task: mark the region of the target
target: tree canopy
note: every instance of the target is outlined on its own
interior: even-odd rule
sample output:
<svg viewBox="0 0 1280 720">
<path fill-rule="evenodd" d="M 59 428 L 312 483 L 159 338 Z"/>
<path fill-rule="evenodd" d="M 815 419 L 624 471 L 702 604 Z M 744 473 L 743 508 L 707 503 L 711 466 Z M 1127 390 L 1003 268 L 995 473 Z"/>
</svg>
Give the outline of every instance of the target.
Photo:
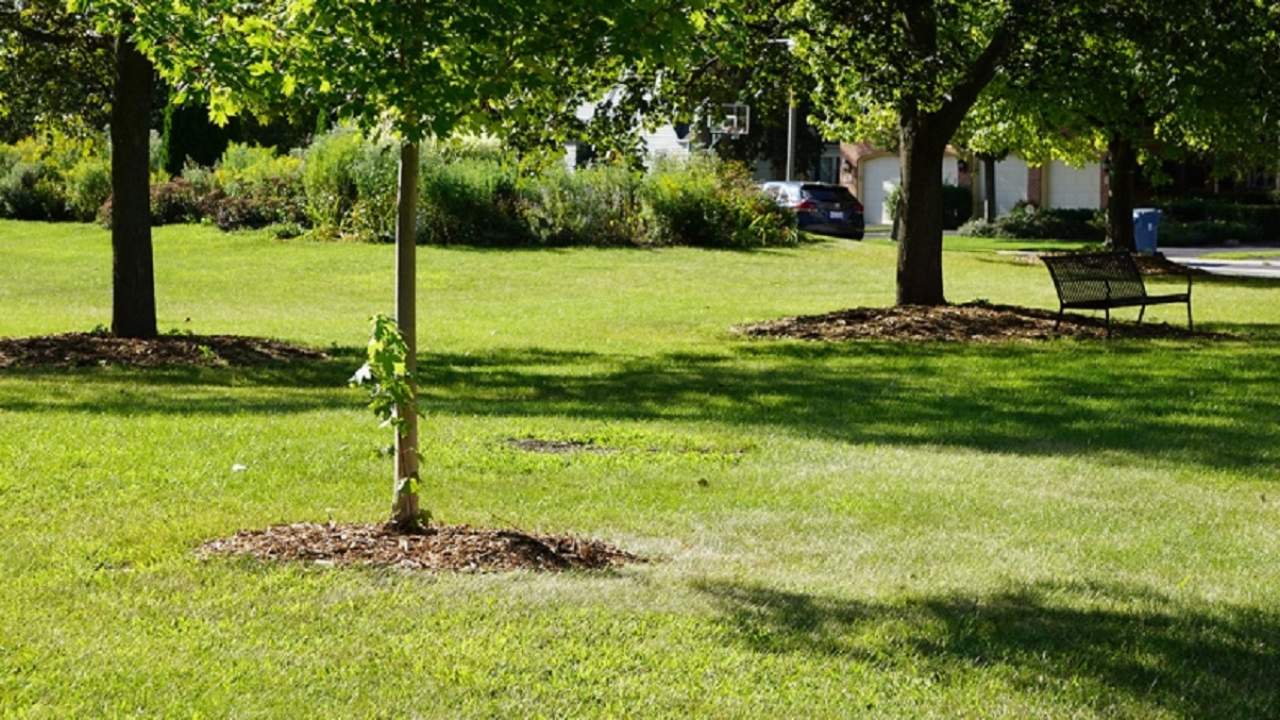
<svg viewBox="0 0 1280 720">
<path fill-rule="evenodd" d="M 98 33 L 84 14 L 68 12 L 63 0 L 36 0 L 18 4 L 0 3 L 0 141 L 10 142 L 36 131 L 41 125 L 79 125 L 98 129 L 107 123 L 111 104 L 113 73 L 111 38 Z"/>
<path fill-rule="evenodd" d="M 1037 73 L 1000 73 L 969 119 L 961 141 L 974 150 L 996 154 L 1015 152 L 1034 163 L 1056 158 L 1079 162 L 1097 158 L 1105 148 L 1110 160 L 1109 236 L 1115 245 L 1132 249 L 1133 178 L 1139 163 L 1201 153 L 1211 154 L 1224 168 L 1241 163 L 1254 165 L 1275 157 L 1280 148 L 1280 106 L 1277 102 L 1278 7 L 1254 1 L 1207 3 L 1196 0 L 1135 0 L 1123 3 L 1101 2 L 1083 5 L 1070 19 L 1069 34 L 1045 37 L 1038 46 Z"/>
</svg>

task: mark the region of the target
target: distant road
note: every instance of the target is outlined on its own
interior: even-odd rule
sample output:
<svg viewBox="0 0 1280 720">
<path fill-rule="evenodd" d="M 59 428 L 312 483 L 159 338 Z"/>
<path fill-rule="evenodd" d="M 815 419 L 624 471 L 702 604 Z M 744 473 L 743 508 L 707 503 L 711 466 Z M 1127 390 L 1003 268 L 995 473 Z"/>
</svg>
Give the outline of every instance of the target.
<svg viewBox="0 0 1280 720">
<path fill-rule="evenodd" d="M 1161 252 L 1172 261 L 1216 275 L 1235 277 L 1248 277 L 1280 280 L 1280 246 L 1244 246 L 1224 247 L 1215 247 L 1162 248 Z M 1278 253 L 1275 259 L 1227 259 L 1203 257 L 1210 254 L 1220 254 L 1225 252 L 1254 253 Z"/>
</svg>

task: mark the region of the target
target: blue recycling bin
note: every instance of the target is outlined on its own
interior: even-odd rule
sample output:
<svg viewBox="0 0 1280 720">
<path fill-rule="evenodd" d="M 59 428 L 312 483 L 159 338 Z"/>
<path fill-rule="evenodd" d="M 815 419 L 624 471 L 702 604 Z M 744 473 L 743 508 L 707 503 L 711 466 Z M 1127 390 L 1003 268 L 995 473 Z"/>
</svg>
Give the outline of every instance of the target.
<svg viewBox="0 0 1280 720">
<path fill-rule="evenodd" d="M 1158 227 L 1163 213 L 1159 209 L 1151 208 L 1135 208 L 1133 214 L 1135 248 L 1138 253 L 1153 254 L 1157 253 L 1157 243 Z"/>
</svg>

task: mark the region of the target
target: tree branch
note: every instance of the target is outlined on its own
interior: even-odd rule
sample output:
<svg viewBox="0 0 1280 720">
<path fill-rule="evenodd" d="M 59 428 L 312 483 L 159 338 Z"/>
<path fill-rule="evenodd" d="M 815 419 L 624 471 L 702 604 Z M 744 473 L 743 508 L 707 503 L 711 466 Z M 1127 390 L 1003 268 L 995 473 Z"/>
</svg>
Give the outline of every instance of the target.
<svg viewBox="0 0 1280 720">
<path fill-rule="evenodd" d="M 933 55 L 937 50 L 937 19 L 932 0 L 909 0 L 903 3 L 902 11 L 907 36 L 919 59 Z"/>
<path fill-rule="evenodd" d="M 948 136 L 954 133 L 959 127 L 965 115 L 974 104 L 983 90 L 994 78 L 1001 64 L 1008 56 L 1018 36 L 1011 21 L 1006 21 L 998 27 L 986 46 L 971 66 L 963 78 L 953 86 L 949 94 L 949 99 L 934 114 L 935 118 L 945 129 Z"/>
<path fill-rule="evenodd" d="M 90 32 L 82 35 L 66 34 L 35 27 L 25 24 L 17 11 L 7 10 L 0 12 L 0 29 L 8 29 L 33 42 L 47 45 L 68 46 L 83 44 L 100 49 L 111 49 L 114 40 L 109 37 Z"/>
</svg>

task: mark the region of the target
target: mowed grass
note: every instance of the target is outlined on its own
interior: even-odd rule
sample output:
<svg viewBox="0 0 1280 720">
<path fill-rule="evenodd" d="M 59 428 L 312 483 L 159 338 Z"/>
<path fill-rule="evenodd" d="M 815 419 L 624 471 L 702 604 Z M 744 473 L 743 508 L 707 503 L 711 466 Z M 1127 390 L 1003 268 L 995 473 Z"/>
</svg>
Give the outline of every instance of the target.
<svg viewBox="0 0 1280 720">
<path fill-rule="evenodd" d="M 388 511 L 390 462 L 377 452 L 389 440 L 344 381 L 359 362 L 368 314 L 391 309 L 391 247 L 297 243 L 201 228 L 160 228 L 156 238 L 161 328 L 271 335 L 332 349 L 333 361 L 254 369 L 0 371 L 0 715 L 20 717 L 143 716 L 242 717 L 1280 717 L 1280 286 L 1216 280 L 1196 286 L 1197 324 L 1242 336 L 1225 342 L 1059 342 L 978 346 L 744 341 L 728 331 L 733 323 L 892 301 L 895 251 L 889 244 L 834 242 L 764 252 L 424 249 L 420 263 L 427 503 L 443 521 L 580 533 L 609 539 L 655 560 L 607 574 L 425 575 L 196 559 L 192 549 L 208 538 L 285 521 L 378 520 Z M 0 336 L 87 329 L 109 320 L 109 249 L 106 233 L 90 226 L 0 222 Z M 974 251 L 947 254 L 948 297 L 1055 307 L 1045 270 Z M 545 457 L 511 449 L 507 438 L 591 439 L 618 452 Z M 1153 318 L 1179 323 L 1182 307 L 1157 307 Z"/>
</svg>

